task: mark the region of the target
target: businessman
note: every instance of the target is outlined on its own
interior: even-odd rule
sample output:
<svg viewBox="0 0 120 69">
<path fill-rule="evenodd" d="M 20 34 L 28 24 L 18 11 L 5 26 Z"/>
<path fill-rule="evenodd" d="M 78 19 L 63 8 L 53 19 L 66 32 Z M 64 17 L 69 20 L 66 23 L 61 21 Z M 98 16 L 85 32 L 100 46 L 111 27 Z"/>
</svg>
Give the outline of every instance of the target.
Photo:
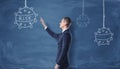
<svg viewBox="0 0 120 69">
<path fill-rule="evenodd" d="M 58 50 L 57 54 L 56 63 L 54 69 L 68 69 L 69 63 L 69 52 L 71 41 L 71 34 L 69 28 L 71 24 L 71 19 L 68 17 L 64 17 L 63 19 L 62 17 L 60 24 L 60 28 L 62 29 L 62 33 L 57 34 L 52 31 L 46 24 L 43 18 L 40 19 L 40 21 L 44 28 L 48 33 L 50 35 L 58 41 Z"/>
</svg>

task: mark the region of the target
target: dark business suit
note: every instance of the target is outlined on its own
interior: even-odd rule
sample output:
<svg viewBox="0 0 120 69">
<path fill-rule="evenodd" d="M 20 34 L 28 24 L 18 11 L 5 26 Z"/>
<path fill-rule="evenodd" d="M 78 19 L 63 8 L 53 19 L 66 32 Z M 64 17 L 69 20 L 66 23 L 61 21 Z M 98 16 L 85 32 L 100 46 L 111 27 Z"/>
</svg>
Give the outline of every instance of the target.
<svg viewBox="0 0 120 69">
<path fill-rule="evenodd" d="M 52 31 L 48 28 L 45 30 L 54 38 L 58 41 L 58 49 L 56 61 L 57 64 L 60 65 L 59 69 L 67 69 L 69 64 L 68 55 L 71 41 L 71 37 L 70 30 L 68 29 L 63 32 L 59 34 L 57 34 Z"/>
</svg>

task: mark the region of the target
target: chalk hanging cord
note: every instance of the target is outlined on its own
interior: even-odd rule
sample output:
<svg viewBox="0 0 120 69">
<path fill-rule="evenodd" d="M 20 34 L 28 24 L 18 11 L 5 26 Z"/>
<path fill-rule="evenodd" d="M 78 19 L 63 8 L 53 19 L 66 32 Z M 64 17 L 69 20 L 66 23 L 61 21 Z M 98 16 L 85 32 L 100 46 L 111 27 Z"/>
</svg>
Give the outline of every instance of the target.
<svg viewBox="0 0 120 69">
<path fill-rule="evenodd" d="M 84 0 L 83 0 L 82 5 L 82 15 L 84 15 L 85 8 L 84 4 Z"/>
<path fill-rule="evenodd" d="M 106 18 L 105 13 L 105 0 L 103 0 L 103 28 L 105 28 L 105 16 Z"/>
<path fill-rule="evenodd" d="M 25 7 L 29 7 L 27 5 L 27 0 L 25 0 Z"/>
</svg>

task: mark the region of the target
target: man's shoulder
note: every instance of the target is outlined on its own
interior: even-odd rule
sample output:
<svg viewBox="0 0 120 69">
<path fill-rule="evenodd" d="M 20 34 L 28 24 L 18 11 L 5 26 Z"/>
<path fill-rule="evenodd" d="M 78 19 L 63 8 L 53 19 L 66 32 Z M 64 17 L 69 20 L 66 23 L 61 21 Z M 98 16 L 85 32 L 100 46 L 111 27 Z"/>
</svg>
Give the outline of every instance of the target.
<svg viewBox="0 0 120 69">
<path fill-rule="evenodd" d="M 63 37 L 69 37 L 67 38 L 71 37 L 71 36 L 69 32 L 65 32 L 64 34 L 63 32 Z"/>
</svg>

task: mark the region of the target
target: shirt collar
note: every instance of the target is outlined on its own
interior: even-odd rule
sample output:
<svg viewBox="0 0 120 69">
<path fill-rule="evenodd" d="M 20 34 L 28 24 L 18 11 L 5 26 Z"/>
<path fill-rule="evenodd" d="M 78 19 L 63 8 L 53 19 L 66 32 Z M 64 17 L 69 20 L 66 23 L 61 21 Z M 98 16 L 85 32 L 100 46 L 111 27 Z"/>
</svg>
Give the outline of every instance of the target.
<svg viewBox="0 0 120 69">
<path fill-rule="evenodd" d="M 65 28 L 67 29 L 63 29 L 62 32 L 62 33 L 67 30 L 70 28 Z"/>
</svg>

